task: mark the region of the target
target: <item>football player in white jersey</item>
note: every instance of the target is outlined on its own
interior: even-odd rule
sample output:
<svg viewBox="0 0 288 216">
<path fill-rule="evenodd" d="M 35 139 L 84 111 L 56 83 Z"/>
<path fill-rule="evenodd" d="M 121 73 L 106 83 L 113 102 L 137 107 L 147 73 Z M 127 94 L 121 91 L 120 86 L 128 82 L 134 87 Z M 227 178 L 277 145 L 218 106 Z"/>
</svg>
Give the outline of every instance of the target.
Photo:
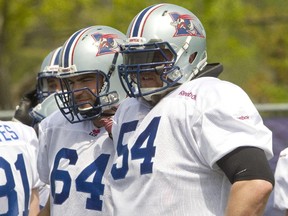
<svg viewBox="0 0 288 216">
<path fill-rule="evenodd" d="M 38 188 L 40 183 L 37 168 L 37 152 L 38 140 L 35 131 L 30 127 L 18 122 L 6 121 L 0 121 L 0 215 L 21 215 L 30 216 L 34 215 L 36 216 L 39 211 L 39 201 Z"/>
<path fill-rule="evenodd" d="M 38 124 L 45 118 L 58 109 L 54 96 L 55 92 L 58 92 L 61 88 L 59 79 L 56 76 L 58 72 L 59 64 L 59 58 L 60 52 L 62 47 L 58 47 L 47 54 L 42 63 L 40 69 L 37 76 L 36 93 L 38 104 L 32 108 L 29 112 L 29 116 L 33 119 L 30 126 L 33 126 L 38 134 Z M 39 188 L 39 196 L 40 210 L 44 207 L 49 197 L 50 188 L 48 184 L 41 183 L 41 185 Z"/>
<path fill-rule="evenodd" d="M 275 182 L 267 160 L 273 156 L 271 131 L 263 125 L 262 119 L 246 93 L 238 86 L 211 76 L 217 74 L 209 67 L 210 73 L 207 73 L 206 35 L 204 28 L 198 18 L 187 9 L 173 4 L 157 4 L 146 8 L 136 15 L 128 28 L 126 45 L 122 47 L 123 64 L 118 67 L 121 83 L 130 97 L 121 103 L 114 117 L 112 132 L 116 153 L 111 172 L 111 190 L 116 216 L 134 215 L 143 216 L 186 216 L 261 215 Z"/>
<path fill-rule="evenodd" d="M 285 216 L 288 216 L 288 147 L 280 152 L 279 158 L 277 164 L 275 171 L 275 179 L 274 198 L 274 205 L 275 207 L 285 211 Z"/>
<path fill-rule="evenodd" d="M 39 126 L 40 152 L 38 159 L 38 167 L 40 179 L 46 183 L 50 184 L 50 200 L 39 215 L 113 215 L 113 211 L 107 175 L 111 168 L 114 151 L 113 142 L 103 124 L 115 113 L 114 107 L 125 97 L 125 92 L 121 86 L 117 72 L 117 64 L 122 62 L 122 57 L 118 54 L 121 45 L 126 38 L 124 34 L 114 28 L 106 26 L 92 26 L 80 30 L 71 35 L 62 47 L 59 64 L 59 77 L 61 81 L 62 91 L 55 94 L 59 110 L 42 120 Z"/>
<path fill-rule="evenodd" d="M 12 119 L 14 121 L 19 121 L 29 126 L 34 126 L 38 122 L 44 118 L 44 116 L 34 115 L 39 113 L 39 108 L 42 106 L 38 104 L 40 104 L 50 95 L 55 92 L 60 90 L 60 84 L 58 78 L 55 77 L 58 71 L 58 61 L 61 48 L 62 47 L 58 47 L 50 52 L 44 59 L 41 65 L 40 70 L 37 75 L 37 81 L 35 90 L 30 91 L 23 96 L 19 104 L 16 108 L 14 115 Z M 32 111 L 36 106 L 36 113 Z"/>
<path fill-rule="evenodd" d="M 47 54 L 43 60 L 39 71 L 37 75 L 37 82 L 35 90 L 23 96 L 19 104 L 16 109 L 15 113 L 12 119 L 14 121 L 19 121 L 26 125 L 31 126 L 37 131 L 37 127 L 38 123 L 46 117 L 57 109 L 58 109 L 53 93 L 60 90 L 60 83 L 56 75 L 58 72 L 58 61 L 61 48 L 62 47 L 58 47 Z M 43 208 L 46 203 L 49 196 L 49 186 L 45 184 L 41 184 L 39 188 L 39 198 L 40 208 Z"/>
</svg>

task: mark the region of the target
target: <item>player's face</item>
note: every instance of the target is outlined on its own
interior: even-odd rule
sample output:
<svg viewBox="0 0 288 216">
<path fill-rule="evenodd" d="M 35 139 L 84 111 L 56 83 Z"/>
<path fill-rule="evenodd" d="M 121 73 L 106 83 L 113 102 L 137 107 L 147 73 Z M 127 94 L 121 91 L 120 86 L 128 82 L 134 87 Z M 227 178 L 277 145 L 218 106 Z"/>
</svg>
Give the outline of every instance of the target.
<svg viewBox="0 0 288 216">
<path fill-rule="evenodd" d="M 143 88 L 160 87 L 164 86 L 163 85 L 163 81 L 160 78 L 159 74 L 158 74 L 154 72 L 148 72 L 146 73 L 141 73 L 140 78 L 140 87 Z"/>
<path fill-rule="evenodd" d="M 50 92 L 56 92 L 61 90 L 60 82 L 59 79 L 52 77 L 51 78 L 47 78 L 48 90 Z"/>
<path fill-rule="evenodd" d="M 96 98 L 93 94 L 98 95 L 103 85 L 103 76 L 98 74 L 86 74 L 77 76 L 68 79 L 69 85 L 70 90 L 74 90 L 73 96 L 76 103 L 77 104 L 84 104 L 78 108 L 80 109 L 87 109 L 91 108 L 91 104 L 95 104 L 96 100 Z"/>
<path fill-rule="evenodd" d="M 153 67 L 149 66 L 145 67 L 141 67 L 141 69 L 146 70 L 147 68 L 147 72 L 141 72 L 139 76 L 140 78 L 141 79 L 137 79 L 137 75 L 136 73 L 131 75 L 132 80 L 137 83 L 139 82 L 141 88 L 146 88 L 161 87 L 163 86 L 163 82 L 160 77 L 164 71 L 164 64 L 159 64 L 168 60 L 171 60 L 173 57 L 172 53 L 168 50 L 163 50 L 167 59 L 164 59 L 163 55 L 159 52 L 153 52 L 153 54 L 147 54 L 147 56 L 149 55 L 153 55 L 153 58 L 151 58 L 151 62 L 144 62 L 147 63 L 160 63 Z M 137 61 L 137 55 L 136 58 L 133 59 Z M 150 59 L 149 57 L 146 57 L 146 59 Z M 140 55 L 139 58 L 140 60 Z M 165 78 L 167 77 L 162 77 Z"/>
</svg>

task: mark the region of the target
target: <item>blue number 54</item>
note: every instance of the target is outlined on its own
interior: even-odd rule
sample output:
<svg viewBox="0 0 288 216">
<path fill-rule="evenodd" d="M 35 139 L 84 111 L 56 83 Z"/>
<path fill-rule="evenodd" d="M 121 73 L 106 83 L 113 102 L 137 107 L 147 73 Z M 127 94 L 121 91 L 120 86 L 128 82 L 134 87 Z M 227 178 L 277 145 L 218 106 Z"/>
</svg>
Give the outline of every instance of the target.
<svg viewBox="0 0 288 216">
<path fill-rule="evenodd" d="M 155 155 L 156 148 L 154 145 L 154 141 L 156 137 L 157 132 L 160 120 L 161 117 L 154 117 L 144 131 L 138 136 L 135 142 L 131 148 L 131 160 L 144 159 L 140 166 L 140 173 L 141 175 L 149 173 L 152 173 L 153 169 L 153 164 L 152 159 Z M 117 152 L 118 157 L 122 157 L 122 167 L 120 167 L 115 163 L 112 168 L 111 173 L 115 180 L 119 179 L 123 179 L 127 175 L 129 168 L 128 164 L 129 152 L 128 145 L 123 143 L 123 139 L 125 134 L 136 130 L 138 121 L 135 121 L 127 122 L 122 124 L 121 126 L 117 144 Z M 146 147 L 143 145 L 147 139 Z"/>
</svg>

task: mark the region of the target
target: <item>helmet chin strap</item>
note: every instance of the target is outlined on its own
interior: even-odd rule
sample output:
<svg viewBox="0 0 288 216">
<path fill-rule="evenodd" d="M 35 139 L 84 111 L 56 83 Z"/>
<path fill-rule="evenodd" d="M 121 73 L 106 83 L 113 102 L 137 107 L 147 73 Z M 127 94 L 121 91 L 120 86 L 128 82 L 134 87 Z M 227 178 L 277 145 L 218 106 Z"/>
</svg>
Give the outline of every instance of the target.
<svg viewBox="0 0 288 216">
<path fill-rule="evenodd" d="M 109 68 L 109 70 L 107 74 L 108 80 L 106 81 L 105 77 L 103 77 L 103 85 L 99 93 L 100 93 L 106 90 L 107 87 L 109 83 L 107 82 L 110 81 L 110 78 L 111 76 L 114 72 L 116 68 L 116 64 L 118 57 L 119 53 L 117 51 L 114 55 L 112 62 Z"/>
<path fill-rule="evenodd" d="M 179 59 L 186 50 L 188 49 L 190 41 L 191 41 L 192 37 L 193 36 L 188 36 L 185 42 L 182 47 L 181 47 L 177 53 L 177 59 L 176 61 L 177 63 Z"/>
</svg>

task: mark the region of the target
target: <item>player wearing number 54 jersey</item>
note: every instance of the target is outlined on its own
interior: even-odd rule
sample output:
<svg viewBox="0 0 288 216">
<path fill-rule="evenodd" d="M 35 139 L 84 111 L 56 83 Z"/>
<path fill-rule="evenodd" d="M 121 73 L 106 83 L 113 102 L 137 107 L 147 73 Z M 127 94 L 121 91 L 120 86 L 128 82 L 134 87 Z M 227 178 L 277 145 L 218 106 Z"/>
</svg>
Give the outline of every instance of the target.
<svg viewBox="0 0 288 216">
<path fill-rule="evenodd" d="M 38 144 L 38 140 L 35 131 L 31 128 L 21 123 L 6 121 L 0 121 L 0 215 L 7 215 L 12 216 L 21 215 L 25 216 L 32 215 L 36 216 L 39 211 L 39 207 L 38 188 L 40 185 L 37 169 L 36 161 L 37 157 L 36 158 Z"/>
<path fill-rule="evenodd" d="M 239 87 L 229 82 L 213 77 L 219 73 L 217 64 L 207 64 L 206 39 L 204 28 L 196 16 L 185 8 L 170 4 L 157 4 L 144 9 L 132 21 L 127 32 L 127 43 L 122 47 L 123 63 L 118 67 L 121 83 L 130 97 L 122 102 L 115 115 L 115 122 L 112 128 L 113 141 L 117 150 L 111 173 L 111 192 L 115 207 L 115 215 L 120 216 L 173 216 L 177 215 L 186 216 L 218 216 L 261 215 L 273 186 L 273 175 L 267 161 L 272 155 L 272 134 L 263 124 L 261 117 L 245 92 Z"/>
<path fill-rule="evenodd" d="M 40 178 L 43 182 L 50 184 L 50 199 L 39 215 L 81 215 L 85 216 L 94 215 L 113 215 L 109 186 L 107 176 L 111 169 L 111 163 L 115 152 L 112 141 L 105 127 L 105 123 L 115 112 L 114 108 L 125 95 L 116 72 L 117 64 L 122 62 L 122 57 L 118 53 L 120 46 L 124 41 L 125 35 L 113 28 L 106 26 L 91 26 L 75 32 L 62 46 L 59 62 L 59 76 L 61 87 L 61 92 L 57 92 L 55 97 L 59 110 L 46 118 L 39 124 L 39 134 L 40 148 L 38 160 L 38 166 Z"/>
</svg>

